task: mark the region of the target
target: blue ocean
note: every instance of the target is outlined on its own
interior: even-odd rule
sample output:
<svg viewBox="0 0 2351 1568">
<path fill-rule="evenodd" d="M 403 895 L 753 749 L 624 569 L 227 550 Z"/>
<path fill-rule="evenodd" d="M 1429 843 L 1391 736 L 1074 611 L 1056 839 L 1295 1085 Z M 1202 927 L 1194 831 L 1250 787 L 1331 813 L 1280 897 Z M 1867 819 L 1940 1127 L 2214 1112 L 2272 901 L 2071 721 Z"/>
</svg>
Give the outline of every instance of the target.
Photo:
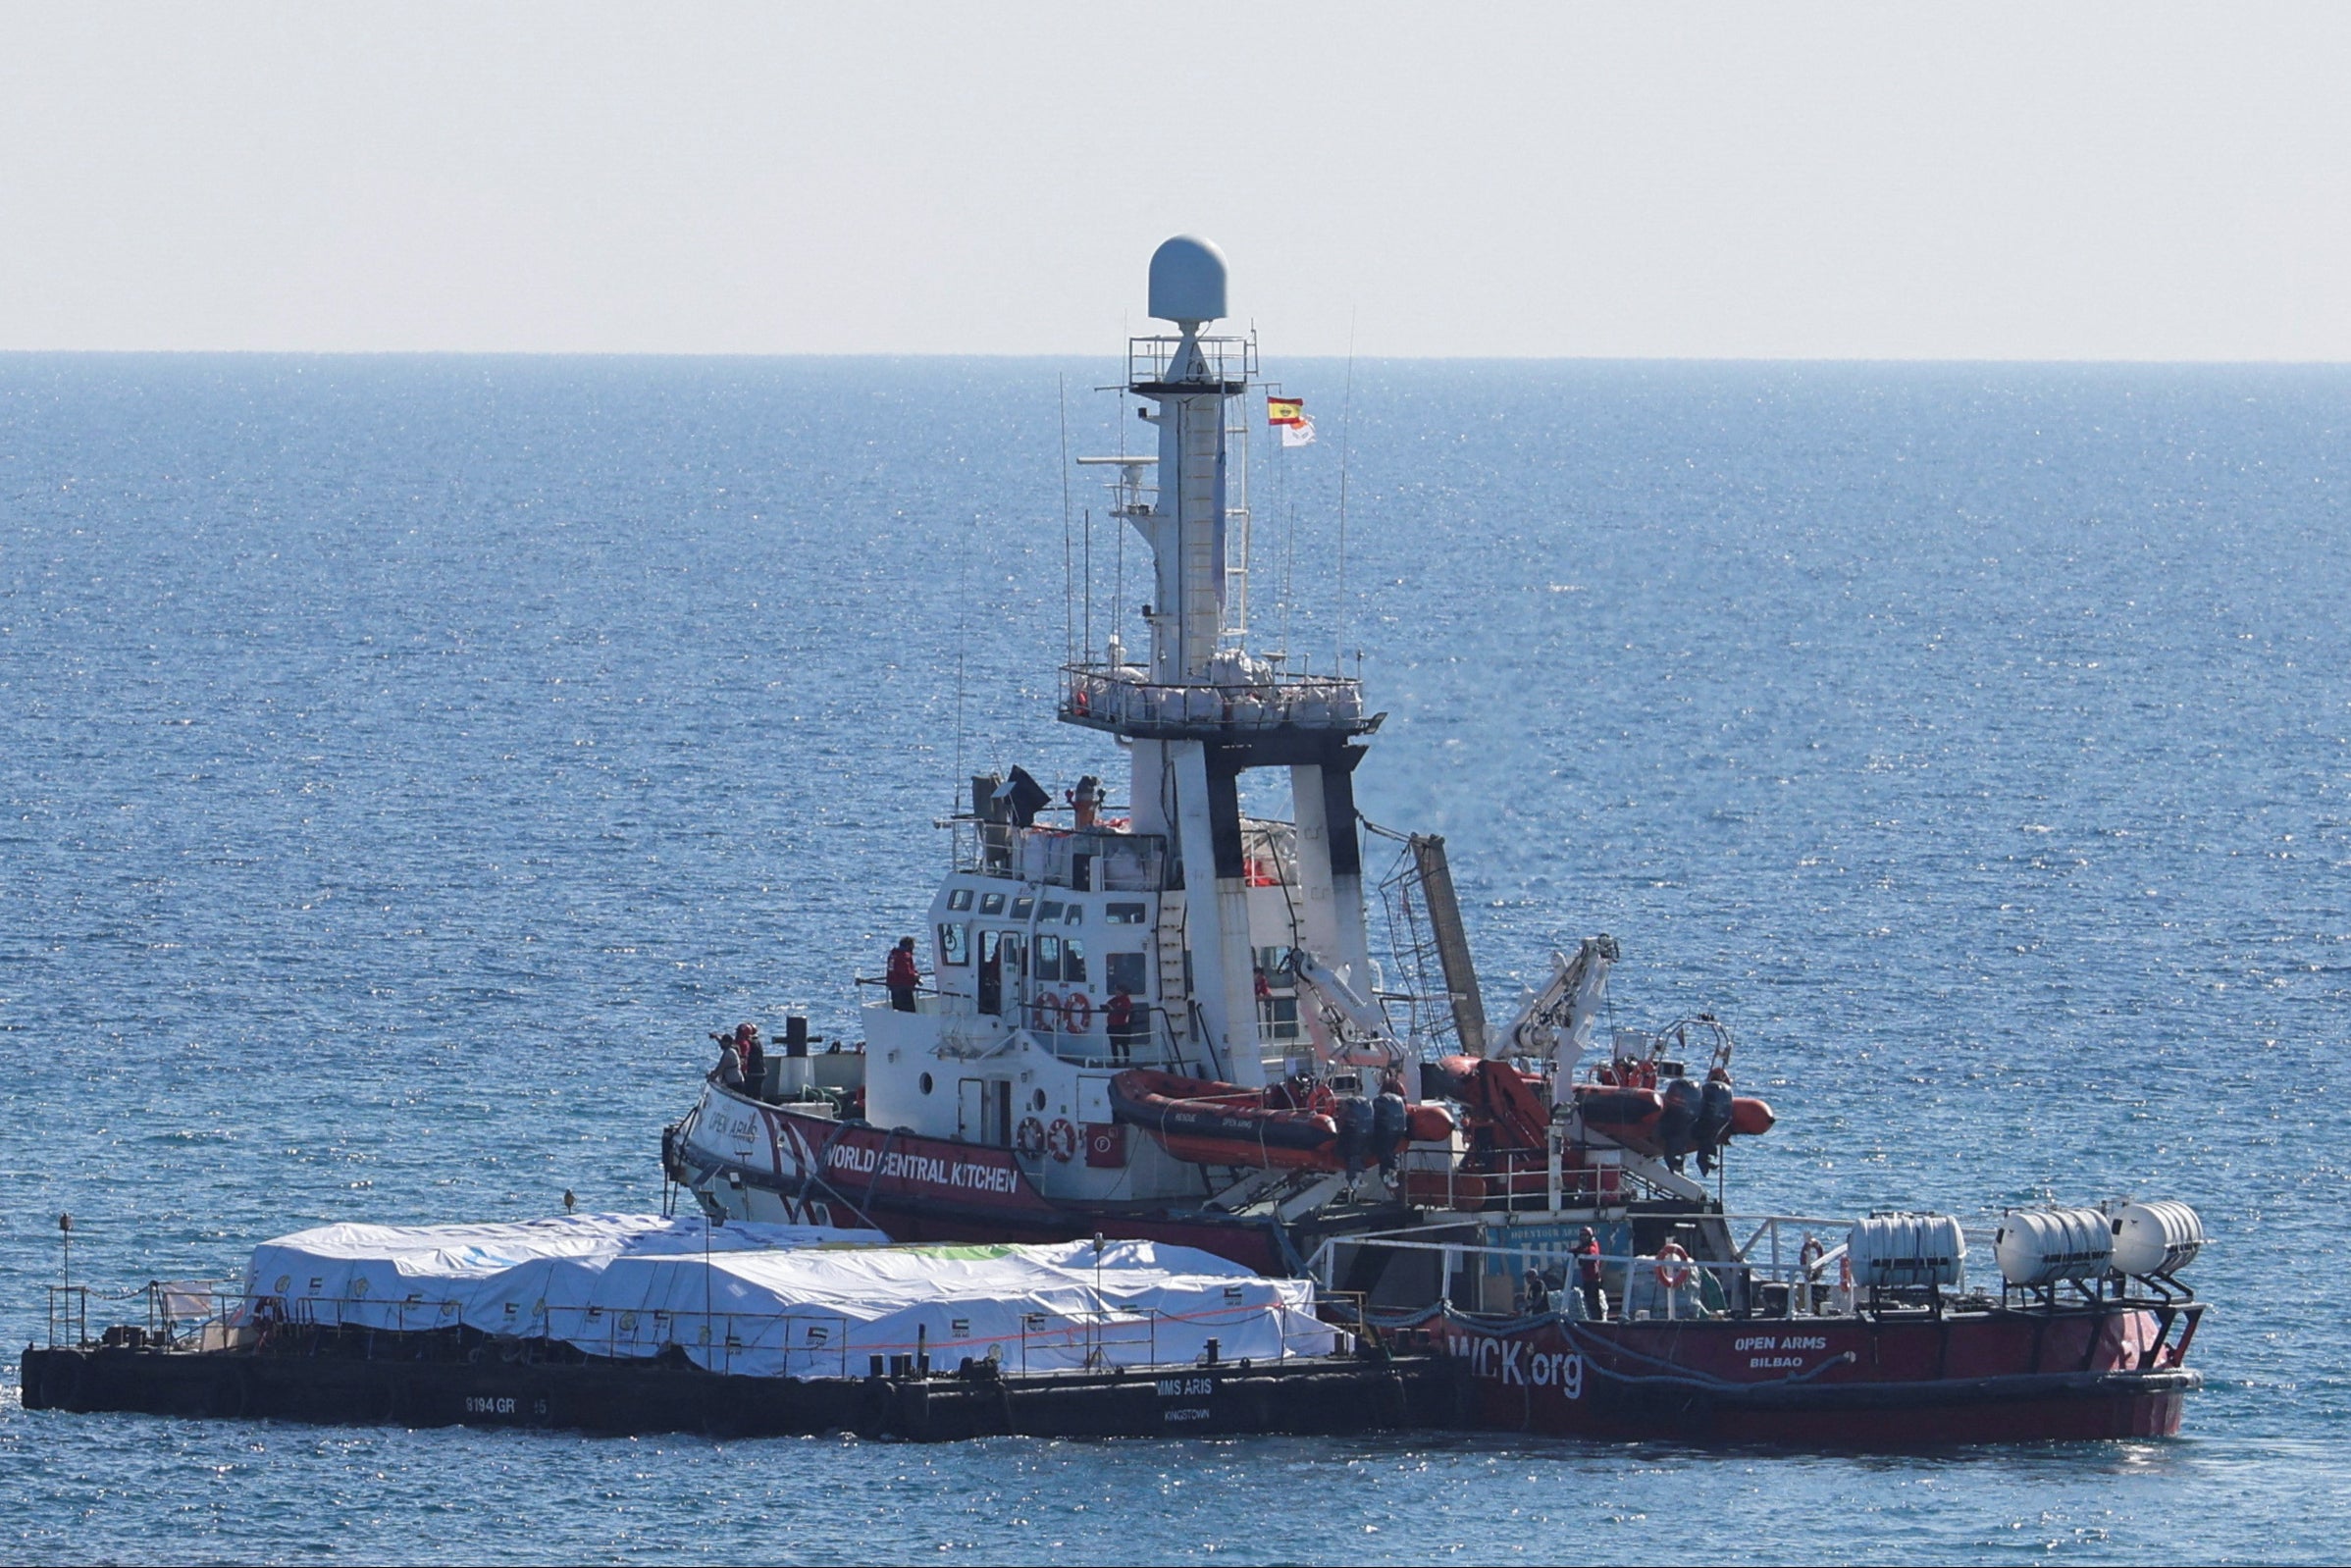
<svg viewBox="0 0 2351 1568">
<path fill-rule="evenodd" d="M 1150 587 L 1076 456 L 1148 439 L 1099 361 L 0 356 L 0 1557 L 19 1561 L 2324 1562 L 2351 1554 L 2351 1371 L 2341 1308 L 2351 934 L 2351 369 L 1310 361 L 1273 366 L 1318 420 L 1315 444 L 1253 458 L 1254 643 L 1362 675 L 1385 720 L 1358 787 L 1375 822 L 1445 835 L 1491 1011 L 1505 1018 L 1554 950 L 1604 929 L 1623 945 L 1612 1005 L 1632 1027 L 1712 1010 L 1738 1032 L 1740 1081 L 1782 1119 L 1731 1159 L 1732 1207 L 1752 1214 L 1930 1206 L 1975 1221 L 2043 1198 L 2182 1197 L 2215 1234 L 2188 1278 L 2215 1307 L 2194 1346 L 2207 1383 L 2176 1440 L 1864 1456 L 1426 1435 L 1221 1442 L 734 1442 L 26 1414 L 12 1351 L 39 1337 L 70 1211 L 74 1276 L 105 1292 L 235 1273 L 251 1242 L 324 1221 L 493 1219 L 660 1205 L 659 1129 L 689 1108 L 714 1028 L 804 1012 L 830 1037 L 944 868 L 958 774 L 1020 763 L 1059 790 L 1119 760 L 1102 737 L 1052 722 L 1056 665 L 1133 617 Z"/>
</svg>

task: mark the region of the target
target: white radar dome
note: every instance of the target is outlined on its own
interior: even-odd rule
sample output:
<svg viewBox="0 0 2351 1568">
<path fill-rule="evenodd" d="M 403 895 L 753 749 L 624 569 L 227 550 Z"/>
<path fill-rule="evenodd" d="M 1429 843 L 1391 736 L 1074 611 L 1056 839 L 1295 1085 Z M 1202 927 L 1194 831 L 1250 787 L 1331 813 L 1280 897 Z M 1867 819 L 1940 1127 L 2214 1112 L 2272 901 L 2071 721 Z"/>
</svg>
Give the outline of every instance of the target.
<svg viewBox="0 0 2351 1568">
<path fill-rule="evenodd" d="M 1221 250 L 1209 240 L 1181 235 L 1164 241 L 1153 254 L 1149 268 L 1148 310 L 1151 317 L 1192 326 L 1223 318 L 1227 313 L 1227 262 Z"/>
</svg>

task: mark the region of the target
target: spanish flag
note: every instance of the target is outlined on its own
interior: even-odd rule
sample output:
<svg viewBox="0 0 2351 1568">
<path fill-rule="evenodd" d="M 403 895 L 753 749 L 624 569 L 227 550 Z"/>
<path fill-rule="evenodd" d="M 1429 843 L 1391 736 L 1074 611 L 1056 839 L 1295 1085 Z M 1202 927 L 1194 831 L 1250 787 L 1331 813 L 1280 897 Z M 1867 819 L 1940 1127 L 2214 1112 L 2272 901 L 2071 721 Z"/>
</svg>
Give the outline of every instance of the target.
<svg viewBox="0 0 2351 1568">
<path fill-rule="evenodd" d="M 1304 422 L 1305 417 L 1302 398 L 1269 396 L 1267 402 L 1267 416 L 1269 425 L 1279 427 L 1294 426 Z"/>
</svg>

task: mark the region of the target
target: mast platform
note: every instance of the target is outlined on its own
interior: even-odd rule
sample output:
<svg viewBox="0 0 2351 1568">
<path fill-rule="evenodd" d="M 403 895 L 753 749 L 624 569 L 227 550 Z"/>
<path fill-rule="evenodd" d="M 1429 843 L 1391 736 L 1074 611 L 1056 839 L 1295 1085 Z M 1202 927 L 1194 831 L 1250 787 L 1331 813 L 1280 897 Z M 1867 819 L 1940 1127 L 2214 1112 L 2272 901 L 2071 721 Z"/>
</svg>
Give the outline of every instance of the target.
<svg viewBox="0 0 2351 1568">
<path fill-rule="evenodd" d="M 1366 712 L 1359 681 L 1341 676 L 1270 675 L 1247 681 L 1168 683 L 1149 682 L 1140 667 L 1083 663 L 1064 666 L 1060 718 L 1064 721 L 1135 739 L 1191 740 L 1218 743 L 1295 735 L 1318 742 L 1374 733 L 1386 714 Z"/>
</svg>

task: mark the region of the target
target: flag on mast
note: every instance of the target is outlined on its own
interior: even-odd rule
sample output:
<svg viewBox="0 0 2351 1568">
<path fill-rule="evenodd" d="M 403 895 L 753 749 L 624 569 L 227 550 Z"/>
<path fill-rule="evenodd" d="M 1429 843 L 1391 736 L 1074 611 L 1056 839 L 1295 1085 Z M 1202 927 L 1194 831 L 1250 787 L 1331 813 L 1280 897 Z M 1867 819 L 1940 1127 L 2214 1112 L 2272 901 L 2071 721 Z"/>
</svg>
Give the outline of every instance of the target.
<svg viewBox="0 0 2351 1568">
<path fill-rule="evenodd" d="M 1268 424 L 1281 431 L 1281 444 L 1286 447 L 1306 445 L 1315 440 L 1314 424 L 1305 412 L 1302 398 L 1268 395 L 1267 403 Z"/>
</svg>

